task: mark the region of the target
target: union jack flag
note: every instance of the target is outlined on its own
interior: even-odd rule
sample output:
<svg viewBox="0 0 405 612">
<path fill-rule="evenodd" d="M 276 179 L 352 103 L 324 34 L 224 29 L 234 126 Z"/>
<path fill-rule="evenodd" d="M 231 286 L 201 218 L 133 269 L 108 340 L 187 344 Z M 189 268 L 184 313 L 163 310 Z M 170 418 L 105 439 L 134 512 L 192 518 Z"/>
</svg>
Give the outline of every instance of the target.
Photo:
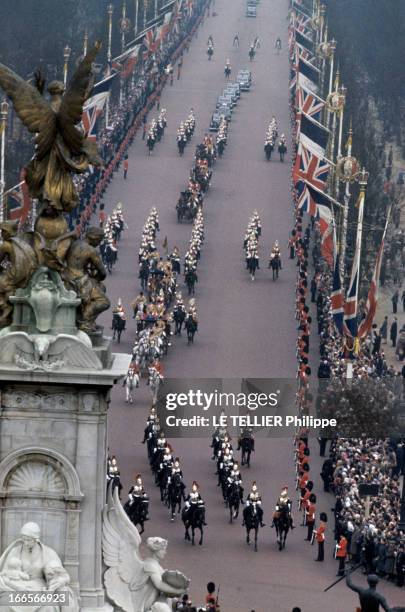
<svg viewBox="0 0 405 612">
<path fill-rule="evenodd" d="M 308 189 L 307 189 L 304 181 L 298 181 L 296 184 L 297 195 L 298 199 L 298 209 L 309 214 L 311 216 L 317 216 L 317 206 L 313 199 Z"/>
<path fill-rule="evenodd" d="M 156 28 L 150 28 L 145 34 L 143 41 L 143 43 L 146 49 L 144 56 L 145 60 L 149 55 L 155 54 L 158 49 L 160 44 L 160 38 L 158 37 L 158 33 Z"/>
<path fill-rule="evenodd" d="M 334 323 L 336 328 L 341 335 L 343 334 L 344 303 L 344 293 L 341 285 L 340 270 L 340 257 L 338 253 L 336 256 L 331 297 L 331 311 L 333 318 Z"/>
<path fill-rule="evenodd" d="M 359 209 L 357 227 L 357 233 L 355 251 L 353 259 L 349 287 L 346 296 L 344 311 L 344 322 L 346 335 L 356 338 L 358 334 L 358 322 L 357 318 L 358 300 L 358 284 L 360 269 L 361 243 L 362 241 L 362 228 L 364 205 L 364 194 L 361 192 L 359 200 Z"/>
<path fill-rule="evenodd" d="M 322 191 L 326 188 L 326 184 L 330 167 L 329 163 L 315 154 L 311 149 L 307 147 L 300 142 L 296 159 L 293 175 L 294 184 L 301 180 Z"/>
<path fill-rule="evenodd" d="M 319 122 L 321 122 L 322 115 L 322 111 L 325 105 L 325 101 L 309 89 L 307 88 L 306 84 L 300 82 L 300 79 L 298 75 L 298 86 L 296 90 L 296 103 L 297 111 L 296 115 L 297 127 L 297 136 L 300 131 L 300 124 L 302 113 L 304 113 Z"/>
<path fill-rule="evenodd" d="M 17 185 L 13 187 L 3 194 L 8 198 L 6 199 L 8 212 L 8 219 L 13 220 L 19 220 L 19 227 L 22 227 L 28 217 L 31 207 L 32 202 L 28 191 L 28 187 L 24 179 L 25 171 L 23 170 L 20 175 L 23 180 Z"/>
</svg>

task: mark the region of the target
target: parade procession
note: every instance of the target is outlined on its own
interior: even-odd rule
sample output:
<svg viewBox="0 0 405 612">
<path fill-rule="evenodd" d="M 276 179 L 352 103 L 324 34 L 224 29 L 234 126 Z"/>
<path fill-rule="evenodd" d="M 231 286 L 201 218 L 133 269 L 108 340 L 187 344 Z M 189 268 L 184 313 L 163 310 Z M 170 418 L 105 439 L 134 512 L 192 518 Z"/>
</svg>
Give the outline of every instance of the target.
<svg viewBox="0 0 405 612">
<path fill-rule="evenodd" d="M 79 612 L 405 612 L 405 215 L 405 97 L 402 62 L 405 51 L 405 4 L 400 0 L 116 0 L 26 0 L 22 3 L 2 0 L 0 51 L 0 609 L 11 612 Z"/>
</svg>

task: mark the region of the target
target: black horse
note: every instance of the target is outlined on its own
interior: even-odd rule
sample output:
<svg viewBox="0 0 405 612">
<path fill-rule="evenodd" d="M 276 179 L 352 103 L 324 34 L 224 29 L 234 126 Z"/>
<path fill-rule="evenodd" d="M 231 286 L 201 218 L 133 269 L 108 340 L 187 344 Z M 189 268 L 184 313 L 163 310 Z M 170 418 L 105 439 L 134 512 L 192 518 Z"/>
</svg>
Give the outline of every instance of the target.
<svg viewBox="0 0 405 612">
<path fill-rule="evenodd" d="M 192 505 L 188 508 L 183 508 L 182 515 L 182 520 L 185 527 L 185 540 L 190 541 L 190 537 L 189 530 L 191 527 L 191 542 L 193 546 L 195 543 L 195 530 L 198 529 L 200 530 L 200 536 L 199 545 L 202 545 L 203 541 L 203 536 L 204 530 L 203 528 L 205 520 L 205 507 L 196 505 Z"/>
<path fill-rule="evenodd" d="M 193 317 L 189 315 L 186 319 L 185 322 L 185 326 L 187 334 L 188 344 L 193 343 L 194 341 L 194 336 L 197 330 L 198 326 L 197 322 L 195 321 Z"/>
<path fill-rule="evenodd" d="M 147 260 L 145 259 L 146 260 L 142 260 L 140 265 L 139 272 L 139 277 L 141 281 L 141 285 L 142 289 L 146 289 L 147 287 L 149 275 L 149 264 Z"/>
<path fill-rule="evenodd" d="M 291 517 L 289 512 L 288 507 L 284 506 L 279 510 L 274 513 L 273 522 L 276 529 L 277 540 L 278 546 L 280 551 L 285 548 L 285 544 L 288 533 L 291 526 Z"/>
<path fill-rule="evenodd" d="M 240 485 L 236 483 L 233 483 L 228 486 L 227 493 L 226 501 L 229 509 L 230 517 L 230 523 L 232 523 L 234 518 L 235 520 L 239 514 L 239 509 L 242 497 L 242 489 Z"/>
<path fill-rule="evenodd" d="M 247 467 L 250 467 L 250 461 L 251 453 L 254 452 L 254 437 L 245 435 L 241 438 L 240 443 L 240 447 L 242 455 L 241 456 L 241 465 L 247 465 Z"/>
<path fill-rule="evenodd" d="M 277 255 L 276 255 L 270 259 L 269 266 L 272 270 L 272 275 L 273 281 L 274 281 L 279 278 L 279 271 L 281 268 L 281 261 L 279 256 Z"/>
<path fill-rule="evenodd" d="M 188 290 L 188 295 L 194 295 L 195 293 L 195 285 L 198 280 L 197 274 L 195 270 L 191 269 L 185 273 L 185 282 L 187 286 Z"/>
<path fill-rule="evenodd" d="M 224 74 L 226 79 L 229 80 L 231 73 L 231 67 L 228 65 L 225 66 Z"/>
<path fill-rule="evenodd" d="M 282 142 L 280 142 L 280 143 L 278 146 L 278 150 L 280 157 L 280 162 L 284 162 L 284 158 L 287 151 L 287 149 L 286 145 Z"/>
<path fill-rule="evenodd" d="M 113 315 L 112 324 L 113 336 L 113 340 L 117 339 L 117 342 L 120 343 L 121 335 L 124 330 L 125 330 L 126 326 L 126 320 L 119 315 L 118 313 L 114 313 Z"/>
<path fill-rule="evenodd" d="M 251 278 L 252 282 L 255 278 L 255 274 L 257 267 L 258 269 L 259 261 L 257 257 L 248 257 L 247 260 L 247 267 L 251 276 Z"/>
<path fill-rule="evenodd" d="M 173 309 L 173 317 L 175 324 L 175 335 L 181 335 L 181 331 L 186 315 L 184 308 L 178 307 L 177 307 Z"/>
<path fill-rule="evenodd" d="M 167 494 L 167 503 L 170 509 L 171 521 L 174 521 L 175 516 L 176 505 L 178 513 L 182 512 L 181 511 L 181 500 L 185 501 L 185 486 L 183 481 L 181 475 L 178 473 L 170 477 L 172 482 L 168 485 Z"/>
<path fill-rule="evenodd" d="M 207 50 L 208 59 L 210 62 L 214 53 L 214 50 L 212 46 L 209 46 Z"/>
<path fill-rule="evenodd" d="M 128 500 L 124 505 L 124 509 L 131 521 L 135 526 L 140 525 L 141 528 L 140 533 L 141 535 L 144 531 L 144 523 L 149 520 L 148 515 L 148 501 L 145 499 L 136 498 L 132 501 Z"/>
<path fill-rule="evenodd" d="M 251 47 L 249 51 L 249 57 L 250 61 L 254 61 L 253 60 L 255 56 L 255 51 L 253 47 Z"/>
<path fill-rule="evenodd" d="M 250 544 L 250 534 L 251 530 L 254 530 L 254 549 L 257 553 L 257 547 L 258 533 L 260 526 L 261 522 L 261 518 L 257 508 L 255 504 L 250 504 L 244 508 L 243 515 L 243 524 L 246 528 L 246 540 L 247 544 Z"/>
<path fill-rule="evenodd" d="M 148 136 L 147 143 L 148 151 L 148 155 L 150 156 L 153 150 L 155 143 L 155 138 Z"/>
<path fill-rule="evenodd" d="M 184 152 L 187 141 L 185 140 L 181 137 L 182 138 L 178 138 L 177 144 L 180 157 L 181 156 L 182 156 Z"/>
<path fill-rule="evenodd" d="M 271 142 L 266 142 L 264 149 L 266 157 L 266 160 L 269 161 L 271 160 L 271 156 L 274 149 L 274 144 Z"/>
</svg>

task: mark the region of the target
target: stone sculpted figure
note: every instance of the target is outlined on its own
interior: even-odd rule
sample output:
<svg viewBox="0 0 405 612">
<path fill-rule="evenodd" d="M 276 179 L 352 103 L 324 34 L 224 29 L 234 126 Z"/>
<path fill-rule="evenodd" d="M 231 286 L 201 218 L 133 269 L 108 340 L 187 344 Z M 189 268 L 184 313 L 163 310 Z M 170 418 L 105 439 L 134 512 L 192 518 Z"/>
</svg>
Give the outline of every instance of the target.
<svg viewBox="0 0 405 612">
<path fill-rule="evenodd" d="M 48 85 L 49 101 L 45 99 L 37 88 L 25 81 L 9 68 L 0 63 L 0 86 L 11 100 L 18 116 L 27 129 L 35 135 L 36 148 L 34 156 L 27 166 L 25 178 L 31 197 L 39 199 L 41 203 L 50 202 L 57 211 L 71 212 L 77 204 L 78 200 L 72 178 L 72 174 L 85 172 L 90 164 L 97 165 L 101 163 L 95 145 L 88 140 L 82 130 L 77 127 L 81 122 L 83 107 L 92 89 L 92 65 L 101 46 L 98 41 L 80 63 L 65 91 L 63 83 L 54 80 Z"/>
<path fill-rule="evenodd" d="M 2 592 L 2 609 L 15 612 L 27 611 L 32 612 L 78 612 L 79 609 L 77 599 L 69 586 L 70 576 L 64 568 L 60 559 L 55 551 L 41 542 L 40 537 L 40 528 L 36 523 L 28 522 L 21 529 L 19 538 L 10 544 L 0 557 L 0 592 Z M 5 605 L 7 594 L 33 592 L 37 593 L 41 591 L 48 593 L 56 593 L 65 592 L 69 599 L 69 605 L 62 607 L 54 602 L 29 606 L 19 607 L 17 603 L 9 606 Z"/>
<path fill-rule="evenodd" d="M 152 555 L 143 561 L 139 554 L 139 547 L 141 543 L 141 538 L 137 529 L 131 522 L 122 507 L 118 495 L 118 487 L 112 492 L 113 487 L 109 486 L 106 506 L 103 513 L 103 538 L 102 542 L 104 562 L 108 568 L 104 576 L 104 581 L 108 597 L 125 612 L 171 612 L 172 609 L 169 598 L 182 595 L 188 589 L 189 581 L 181 572 L 164 570 L 161 565 L 166 553 L 167 541 L 158 537 L 148 538 L 146 545 Z"/>
<path fill-rule="evenodd" d="M 103 230 L 96 227 L 91 227 L 86 231 L 85 241 L 75 240 L 67 253 L 66 259 L 67 267 L 63 276 L 64 280 L 69 287 L 75 290 L 82 302 L 81 306 L 78 311 L 78 327 L 85 332 L 96 332 L 96 319 L 99 314 L 110 307 L 110 302 L 106 295 L 104 286 L 102 282 L 106 276 L 106 271 L 97 248 L 103 238 Z"/>
<path fill-rule="evenodd" d="M 26 285 L 37 266 L 37 259 L 34 250 L 21 234 L 17 235 L 18 221 L 13 222 L 7 221 L 0 224 L 0 229 L 2 238 L 2 242 L 0 246 L 0 328 L 11 324 L 13 307 L 9 301 L 9 297 L 14 294 L 16 289 Z"/>
</svg>

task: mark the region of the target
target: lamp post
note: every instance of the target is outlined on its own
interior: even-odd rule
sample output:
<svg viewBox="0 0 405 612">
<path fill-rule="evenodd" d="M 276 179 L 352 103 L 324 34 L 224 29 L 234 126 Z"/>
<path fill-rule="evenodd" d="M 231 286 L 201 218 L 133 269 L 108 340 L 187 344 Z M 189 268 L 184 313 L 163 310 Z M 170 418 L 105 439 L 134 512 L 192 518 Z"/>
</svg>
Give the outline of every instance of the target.
<svg viewBox="0 0 405 612">
<path fill-rule="evenodd" d="M 143 0 L 143 29 L 144 31 L 146 27 L 146 23 L 148 4 L 148 0 Z"/>
<path fill-rule="evenodd" d="M 6 132 L 8 115 L 9 105 L 5 99 L 0 106 L 0 122 L 1 142 L 0 165 L 0 222 L 4 221 L 4 202 L 5 180 L 5 150 Z"/>
<path fill-rule="evenodd" d="M 111 54 L 112 34 L 112 23 L 113 9 L 113 5 L 109 4 L 107 8 L 108 20 L 108 39 L 107 56 L 107 60 L 110 64 L 112 56 Z"/>
<path fill-rule="evenodd" d="M 68 70 L 69 61 L 71 53 L 71 48 L 67 45 L 66 45 L 63 52 L 64 62 L 63 78 L 64 86 L 66 87 L 67 82 Z"/>
<path fill-rule="evenodd" d="M 135 39 L 138 33 L 138 28 L 139 10 L 139 0 L 135 0 L 135 14 L 134 27 L 134 31 Z"/>
<path fill-rule="evenodd" d="M 112 56 L 111 50 L 112 40 L 112 27 L 113 5 L 109 4 L 107 8 L 108 20 L 108 37 L 107 58 L 108 68 L 110 68 Z M 109 121 L 109 94 L 108 94 L 105 107 L 105 125 L 108 129 Z"/>
</svg>

